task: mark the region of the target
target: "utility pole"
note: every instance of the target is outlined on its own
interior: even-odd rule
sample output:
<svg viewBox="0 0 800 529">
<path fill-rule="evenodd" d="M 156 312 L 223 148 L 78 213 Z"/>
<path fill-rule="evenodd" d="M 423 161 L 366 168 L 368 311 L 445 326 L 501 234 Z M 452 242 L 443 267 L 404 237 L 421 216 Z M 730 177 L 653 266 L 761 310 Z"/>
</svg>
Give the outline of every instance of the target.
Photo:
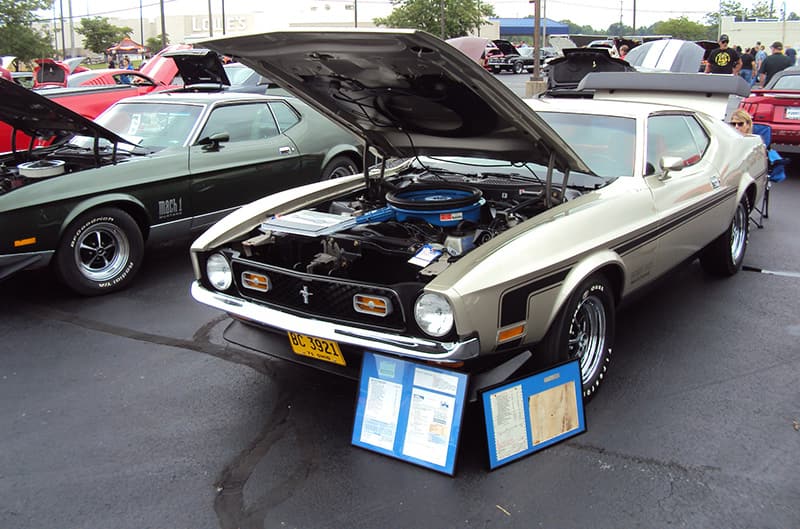
<svg viewBox="0 0 800 529">
<path fill-rule="evenodd" d="M 440 0 L 440 16 L 441 34 L 440 36 L 444 41 L 445 37 L 445 3 L 444 5 L 445 0 Z"/>
<path fill-rule="evenodd" d="M 164 0 L 160 0 L 160 7 L 161 29 L 161 39 L 162 49 L 166 47 L 166 43 L 167 41 L 166 36 L 165 23 Z"/>
<path fill-rule="evenodd" d="M 226 33 L 226 28 L 225 7 L 225 0 L 222 0 L 221 4 L 222 10 L 222 34 L 225 35 Z"/>
<path fill-rule="evenodd" d="M 540 2 L 537 0 L 534 3 L 534 67 L 532 81 L 541 81 L 540 63 L 541 51 L 541 44 L 540 40 L 541 34 L 541 29 Z"/>
<path fill-rule="evenodd" d="M 213 20 L 212 15 L 211 0 L 208 0 L 208 10 L 209 32 L 209 37 L 213 37 Z"/>
<path fill-rule="evenodd" d="M 357 28 L 358 26 L 358 21 L 357 4 L 357 0 L 354 0 L 354 27 Z"/>
<path fill-rule="evenodd" d="M 72 57 L 76 55 L 75 46 L 75 35 L 73 18 L 72 5 L 72 1 L 70 0 L 68 2 L 68 10 L 70 30 L 70 56 Z"/>
</svg>

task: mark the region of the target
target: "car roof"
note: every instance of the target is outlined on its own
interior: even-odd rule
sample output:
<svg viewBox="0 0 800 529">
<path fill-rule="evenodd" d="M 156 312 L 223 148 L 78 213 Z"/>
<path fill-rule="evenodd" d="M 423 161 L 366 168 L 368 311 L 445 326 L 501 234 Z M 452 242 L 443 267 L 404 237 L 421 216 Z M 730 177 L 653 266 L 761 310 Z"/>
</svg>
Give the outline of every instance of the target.
<svg viewBox="0 0 800 529">
<path fill-rule="evenodd" d="M 583 98 L 539 98 L 525 100 L 536 112 L 543 112 L 547 111 L 589 114 L 601 114 L 632 118 L 645 118 L 652 113 L 660 111 L 679 110 L 694 112 L 690 109 L 651 103 L 614 100 L 603 100 Z"/>
</svg>

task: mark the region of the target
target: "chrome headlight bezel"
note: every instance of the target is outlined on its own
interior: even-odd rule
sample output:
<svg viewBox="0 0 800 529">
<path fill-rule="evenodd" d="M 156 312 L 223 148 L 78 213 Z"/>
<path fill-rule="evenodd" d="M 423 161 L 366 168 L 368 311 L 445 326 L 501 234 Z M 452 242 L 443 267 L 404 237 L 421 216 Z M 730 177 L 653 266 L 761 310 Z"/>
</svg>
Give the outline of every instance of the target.
<svg viewBox="0 0 800 529">
<path fill-rule="evenodd" d="M 227 290 L 232 285 L 233 277 L 233 272 L 229 261 L 222 253 L 212 253 L 206 260 L 205 268 L 206 276 L 210 285 L 214 288 L 220 291 Z"/>
<path fill-rule="evenodd" d="M 454 312 L 452 306 L 447 298 L 438 293 L 426 292 L 419 296 L 414 304 L 414 316 L 417 326 L 426 334 L 433 337 L 440 338 L 450 333 L 454 327 Z"/>
</svg>

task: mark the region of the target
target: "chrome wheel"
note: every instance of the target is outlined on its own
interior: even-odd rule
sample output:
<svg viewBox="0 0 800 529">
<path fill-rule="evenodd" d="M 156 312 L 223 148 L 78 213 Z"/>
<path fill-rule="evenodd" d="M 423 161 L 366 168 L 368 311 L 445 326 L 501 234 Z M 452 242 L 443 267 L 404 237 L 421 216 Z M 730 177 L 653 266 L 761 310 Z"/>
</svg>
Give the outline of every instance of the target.
<svg viewBox="0 0 800 529">
<path fill-rule="evenodd" d="M 733 219 L 730 236 L 730 240 L 731 262 L 738 263 L 742 257 L 746 247 L 748 215 L 744 204 L 739 203 Z"/>
<path fill-rule="evenodd" d="M 589 295 L 580 302 L 575 310 L 569 330 L 568 346 L 570 359 L 578 358 L 580 363 L 582 382 L 585 386 L 592 379 L 601 364 L 606 345 L 606 312 L 602 300 L 594 295 Z"/>
<path fill-rule="evenodd" d="M 74 247 L 74 257 L 77 268 L 86 279 L 96 282 L 109 281 L 121 273 L 130 261 L 131 248 L 128 238 L 122 229 L 113 223 L 101 222 L 94 225 L 80 235 Z"/>
</svg>

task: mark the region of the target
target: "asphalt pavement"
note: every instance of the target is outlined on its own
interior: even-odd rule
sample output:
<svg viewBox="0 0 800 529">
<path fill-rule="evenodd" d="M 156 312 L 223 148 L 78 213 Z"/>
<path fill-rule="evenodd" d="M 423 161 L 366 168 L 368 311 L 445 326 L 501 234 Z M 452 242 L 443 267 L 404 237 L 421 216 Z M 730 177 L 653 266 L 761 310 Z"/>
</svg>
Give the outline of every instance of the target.
<svg viewBox="0 0 800 529">
<path fill-rule="evenodd" d="M 350 445 L 357 384 L 311 370 L 264 359 L 225 343 L 221 336 L 228 318 L 191 300 L 188 242 L 176 242 L 148 253 L 139 278 L 130 290 L 94 299 L 76 298 L 45 271 L 26 272 L 0 286 L 0 529 L 221 529 L 288 528 L 322 529 L 461 528 L 596 528 L 661 527 L 800 528 L 800 239 L 797 235 L 797 205 L 800 201 L 800 163 L 789 167 L 789 179 L 773 186 L 770 216 L 763 229 L 752 229 L 744 271 L 726 281 L 709 278 L 695 262 L 678 269 L 619 313 L 617 343 L 607 381 L 586 409 L 587 433 L 490 472 L 480 409 L 472 404 L 467 409 L 453 478 Z M 501 75 L 502 81 L 524 85 L 525 76 Z"/>
</svg>

